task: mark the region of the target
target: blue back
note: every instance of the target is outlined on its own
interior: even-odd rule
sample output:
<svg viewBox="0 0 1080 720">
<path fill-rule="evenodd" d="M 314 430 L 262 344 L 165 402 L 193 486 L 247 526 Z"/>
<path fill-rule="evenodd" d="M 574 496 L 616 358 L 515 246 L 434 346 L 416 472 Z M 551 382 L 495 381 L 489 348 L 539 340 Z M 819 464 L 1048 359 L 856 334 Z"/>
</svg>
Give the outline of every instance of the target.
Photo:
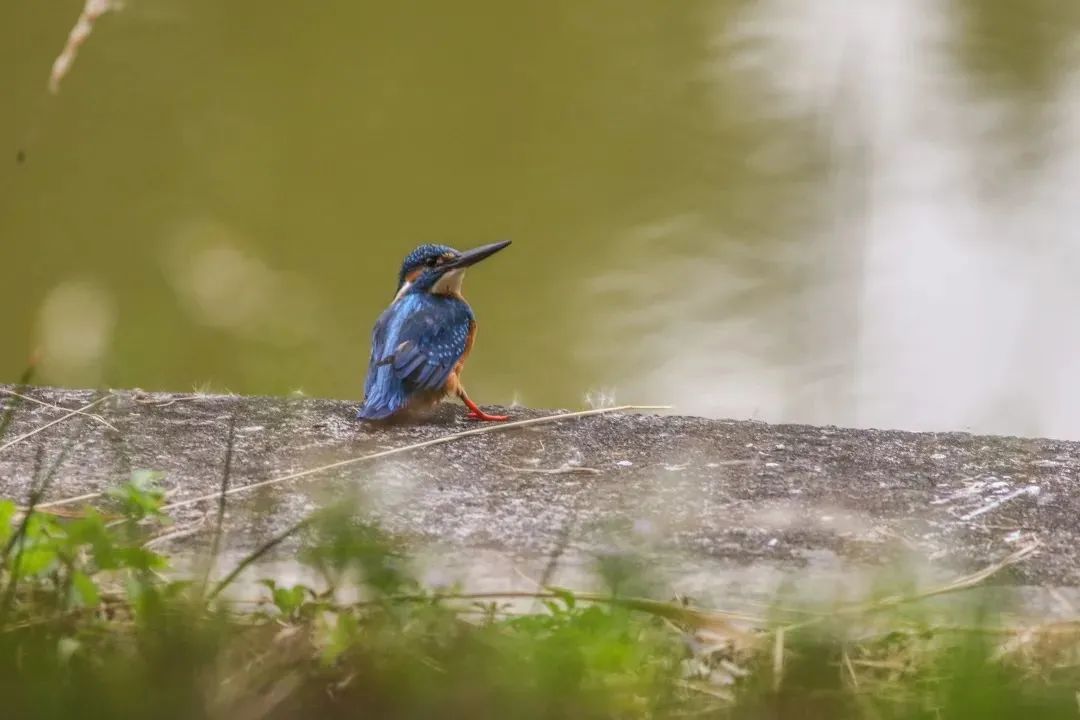
<svg viewBox="0 0 1080 720">
<path fill-rule="evenodd" d="M 473 313 L 468 304 L 458 297 L 417 292 L 405 294 L 384 311 L 376 323 L 372 338 L 372 351 L 365 383 L 365 399 L 357 418 L 372 420 L 384 419 L 406 407 L 410 398 L 417 393 L 442 390 L 455 366 L 464 354 L 469 335 L 475 321 Z"/>
</svg>

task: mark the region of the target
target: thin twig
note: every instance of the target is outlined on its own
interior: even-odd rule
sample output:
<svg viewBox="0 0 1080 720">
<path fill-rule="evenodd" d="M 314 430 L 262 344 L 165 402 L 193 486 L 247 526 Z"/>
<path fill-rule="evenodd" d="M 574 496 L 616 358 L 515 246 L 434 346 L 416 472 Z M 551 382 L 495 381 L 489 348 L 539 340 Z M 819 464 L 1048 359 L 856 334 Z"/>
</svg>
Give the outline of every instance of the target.
<svg viewBox="0 0 1080 720">
<path fill-rule="evenodd" d="M 3 438 L 8 428 L 12 422 L 16 411 L 21 401 L 17 396 L 5 411 L 0 421 L 0 438 Z M 36 354 L 31 359 L 19 380 L 17 387 L 21 390 L 25 391 L 28 387 L 36 371 L 39 358 Z"/>
<path fill-rule="evenodd" d="M 873 603 L 843 609 L 839 612 L 861 612 L 867 610 L 877 610 L 958 591 L 977 585 L 995 574 L 1027 557 L 1041 547 L 1041 542 L 1037 541 L 1019 549 L 1001 560 L 981 570 L 958 579 L 944 586 L 908 595 L 887 597 Z"/>
<path fill-rule="evenodd" d="M 159 400 L 152 398 L 148 392 L 141 395 L 136 394 L 133 399 L 135 403 L 149 406 L 157 408 L 162 408 L 170 406 L 178 402 L 201 400 L 205 399 L 209 396 L 201 395 L 193 395 L 182 397 L 175 396 L 165 400 Z"/>
<path fill-rule="evenodd" d="M 842 654 L 844 664 L 850 676 L 853 686 L 856 690 L 860 687 L 860 683 L 851 661 L 847 648 L 845 647 Z"/>
<path fill-rule="evenodd" d="M 577 521 L 577 508 L 575 502 L 571 513 L 559 530 L 555 545 L 549 555 L 538 584 L 542 587 L 549 587 L 552 579 L 557 571 L 560 560 L 570 544 L 571 536 L 574 526 Z"/>
<path fill-rule="evenodd" d="M 208 595 L 207 599 L 213 599 L 229 586 L 244 570 L 290 537 L 304 528 L 311 523 L 313 518 L 310 516 L 305 518 L 263 544 L 250 553 L 224 578 L 216 584 L 214 588 Z"/>
<path fill-rule="evenodd" d="M 817 617 L 789 625 L 776 631 L 800 629 L 821 622 L 830 617 L 841 615 L 861 614 L 889 609 L 901 605 L 919 601 L 973 587 L 1006 568 L 1017 563 L 1033 553 L 1041 547 L 1041 542 L 1035 541 L 993 564 L 979 571 L 957 579 L 946 585 L 906 595 L 889 596 L 872 602 L 855 604 L 838 608 L 829 615 Z"/>
<path fill-rule="evenodd" d="M 697 683 L 683 680 L 679 680 L 675 682 L 679 687 L 707 695 L 713 698 L 726 703 L 732 703 L 736 700 L 734 694 L 729 691 L 713 687 L 705 683 Z"/>
<path fill-rule="evenodd" d="M 539 581 L 526 574 L 519 568 L 515 564 L 511 569 L 517 575 L 539 589 L 543 589 L 545 586 Z"/>
<path fill-rule="evenodd" d="M 112 397 L 112 392 L 76 410 L 69 411 L 67 414 L 16 438 L 0 446 L 0 452 L 24 440 L 68 419 L 77 415 L 87 415 L 85 411 Z"/>
<path fill-rule="evenodd" d="M 66 510 L 59 507 L 82 499 L 91 499 L 105 495 L 101 492 L 94 492 L 73 498 L 38 504 L 33 507 L 33 512 L 64 518 L 83 518 L 87 517 L 86 509 L 74 510 Z M 111 526 L 122 521 L 122 517 L 116 513 L 89 508 L 97 513 L 107 522 L 107 526 Z M 18 505 L 13 519 L 20 519 L 30 511 L 30 507 Z"/>
<path fill-rule="evenodd" d="M 60 468 L 69 455 L 75 443 L 69 440 L 61 449 L 46 473 L 42 474 L 41 470 L 45 448 L 44 444 L 37 446 L 36 451 L 32 485 L 27 506 L 17 506 L 15 519 L 18 519 L 20 530 L 8 540 L 8 544 L 0 553 L 0 557 L 6 556 L 10 552 L 16 541 L 20 532 L 24 532 L 27 523 L 31 514 L 38 511 L 40 498 L 44 496 L 58 473 Z"/>
<path fill-rule="evenodd" d="M 175 529 L 170 532 L 150 538 L 142 544 L 142 547 L 147 548 L 174 540 L 185 538 L 197 534 L 202 531 L 206 521 L 205 514 L 196 521 Z"/>
<path fill-rule="evenodd" d="M 776 630 L 774 641 L 773 658 L 773 687 L 774 691 L 778 691 L 782 683 L 784 660 L 785 636 L 785 629 L 781 627 Z"/>
<path fill-rule="evenodd" d="M 989 503 L 960 517 L 960 521 L 968 521 L 983 514 L 996 509 L 1011 500 L 1024 496 L 1035 496 L 1039 494 L 1040 488 L 1036 485 L 1029 485 L 997 499 Z"/>
<path fill-rule="evenodd" d="M 68 411 L 68 409 L 45 401 L 4 388 L 0 388 L 0 392 L 15 397 L 38 404 L 45 407 L 63 411 Z M 77 414 L 84 415 L 98 422 L 115 431 L 120 432 L 117 428 L 99 415 L 90 413 L 86 413 L 79 411 L 75 411 Z"/>
<path fill-rule="evenodd" d="M 237 414 L 235 409 L 230 418 L 222 476 L 217 511 L 215 519 L 214 534 L 202 582 L 202 592 L 208 585 L 210 576 L 214 567 L 220 547 L 223 534 L 225 513 L 227 504 L 227 494 L 230 485 L 233 454 L 234 454 Z"/>
<path fill-rule="evenodd" d="M 647 611 L 646 604 L 650 608 L 662 607 L 676 609 L 672 612 L 654 613 L 669 619 L 679 615 L 679 609 L 688 611 L 692 617 L 704 617 L 702 613 L 710 617 L 710 624 L 721 619 L 763 625 L 767 622 L 765 618 L 734 611 L 711 609 L 697 609 L 679 602 L 674 603 L 635 598 L 627 598 L 621 599 L 616 596 L 578 592 L 539 581 L 527 575 L 515 566 L 513 571 L 522 578 L 536 586 L 539 590 L 531 592 L 525 591 L 512 595 L 540 600 L 549 599 L 561 599 L 570 594 L 577 600 L 600 603 L 611 602 L 619 604 L 631 603 L 639 610 Z M 438 595 L 439 598 L 459 597 L 465 599 L 480 598 L 477 594 L 456 596 L 452 595 Z M 506 593 L 495 593 L 493 597 L 512 597 Z M 733 628 L 725 627 L 725 631 L 733 633 Z M 734 631 L 735 635 L 743 631 Z"/>
<path fill-rule="evenodd" d="M 464 431 L 417 443 L 344 460 L 255 483 L 229 489 L 226 493 L 217 492 L 165 505 L 160 510 L 166 511 L 188 506 L 218 498 L 222 495 L 231 495 L 310 476 L 329 470 L 451 442 L 462 438 L 523 427 L 620 411 L 668 409 L 668 406 L 638 406 L 629 405 L 623 406 L 582 411 L 512 422 Z"/>
<path fill-rule="evenodd" d="M 56 500 L 38 504 L 35 509 L 42 510 L 63 505 L 76 503 L 80 501 L 94 499 L 102 496 L 105 493 L 98 491 L 73 497 Z M 26 508 L 20 508 L 22 511 Z"/>
<path fill-rule="evenodd" d="M 0 554 L 0 563 L 8 569 L 8 578 L 0 602 L 0 627 L 4 627 L 15 598 L 22 561 L 26 546 L 25 539 L 34 506 L 46 492 L 50 475 L 42 476 L 41 470 L 44 456 L 44 446 L 38 445 L 35 451 L 35 459 L 33 477 L 28 499 L 29 512 L 21 518 L 16 530 L 11 536 Z M 14 558 L 10 558 L 10 565 L 8 568 L 9 556 L 14 550 Z"/>
<path fill-rule="evenodd" d="M 730 627 L 729 621 L 751 622 L 761 625 L 767 624 L 767 619 L 718 609 L 693 607 L 681 604 L 638 597 L 623 597 L 604 593 L 572 592 L 574 598 L 579 601 L 614 606 L 646 613 L 701 628 L 720 627 L 726 632 L 748 634 Z M 562 599 L 571 591 L 556 588 L 542 591 L 494 591 L 405 595 L 391 595 L 376 601 L 365 601 L 351 604 L 355 607 L 361 607 L 385 601 L 396 602 L 425 602 L 455 600 L 536 599 Z"/>
</svg>

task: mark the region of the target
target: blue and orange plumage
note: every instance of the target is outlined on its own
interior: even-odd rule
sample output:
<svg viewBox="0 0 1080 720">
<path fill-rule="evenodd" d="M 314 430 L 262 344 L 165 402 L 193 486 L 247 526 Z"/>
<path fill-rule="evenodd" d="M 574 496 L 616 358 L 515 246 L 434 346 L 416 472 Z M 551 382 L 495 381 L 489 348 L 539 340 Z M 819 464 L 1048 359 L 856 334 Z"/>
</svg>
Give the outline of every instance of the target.
<svg viewBox="0 0 1080 720">
<path fill-rule="evenodd" d="M 387 420 L 430 408 L 448 394 L 456 394 L 470 409 L 470 418 L 482 420 L 506 420 L 505 416 L 488 415 L 472 402 L 461 383 L 460 374 L 476 336 L 476 321 L 472 310 L 460 292 L 462 275 L 467 267 L 509 245 L 509 240 L 462 253 L 443 245 L 422 245 L 405 258 L 398 279 L 398 290 L 393 302 L 378 318 L 372 334 L 372 349 L 365 386 L 365 398 L 357 417 L 366 420 Z"/>
</svg>

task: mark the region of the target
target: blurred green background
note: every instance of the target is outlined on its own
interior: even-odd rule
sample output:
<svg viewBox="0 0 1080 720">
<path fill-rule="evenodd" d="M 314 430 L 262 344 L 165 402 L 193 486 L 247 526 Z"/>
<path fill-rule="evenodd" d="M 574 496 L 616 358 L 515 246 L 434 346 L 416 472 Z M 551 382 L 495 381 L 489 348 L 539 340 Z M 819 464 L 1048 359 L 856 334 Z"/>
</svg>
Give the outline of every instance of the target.
<svg viewBox="0 0 1080 720">
<path fill-rule="evenodd" d="M 82 7 L 81 0 L 0 4 L 2 109 L 0 116 L 0 305 L 4 310 L 0 381 L 15 380 L 36 346 L 44 350 L 41 382 L 360 397 L 371 323 L 391 297 L 401 256 L 423 241 L 466 247 L 511 237 L 515 246 L 471 272 L 465 287 L 482 327 L 465 379 L 477 401 L 563 407 L 610 401 L 674 403 L 680 411 L 718 416 L 1080 437 L 1079 325 L 1073 320 L 1080 255 L 1080 72 L 1080 2 L 994 0 L 821 0 L 462 2 L 255 3 L 250 0 L 131 0 L 99 20 L 54 97 L 47 89 L 50 68 Z"/>
</svg>

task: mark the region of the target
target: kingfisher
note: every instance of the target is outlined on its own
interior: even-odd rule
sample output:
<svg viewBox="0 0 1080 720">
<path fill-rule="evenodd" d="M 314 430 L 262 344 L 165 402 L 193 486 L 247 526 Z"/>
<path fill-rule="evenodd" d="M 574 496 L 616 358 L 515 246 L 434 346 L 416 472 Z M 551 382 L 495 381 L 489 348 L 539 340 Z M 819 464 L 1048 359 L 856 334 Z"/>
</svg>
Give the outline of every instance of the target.
<svg viewBox="0 0 1080 720">
<path fill-rule="evenodd" d="M 474 343 L 477 330 L 475 315 L 461 293 L 465 269 L 512 244 L 507 240 L 461 252 L 445 245 L 424 244 L 405 257 L 399 272 L 396 295 L 390 305 L 377 319 L 372 336 L 372 348 L 365 384 L 365 399 L 357 414 L 358 419 L 373 421 L 401 418 L 431 409 L 446 396 L 456 394 L 469 409 L 468 419 L 483 421 L 505 421 L 508 416 L 487 414 L 469 398 L 461 381 L 461 371 Z"/>
</svg>

